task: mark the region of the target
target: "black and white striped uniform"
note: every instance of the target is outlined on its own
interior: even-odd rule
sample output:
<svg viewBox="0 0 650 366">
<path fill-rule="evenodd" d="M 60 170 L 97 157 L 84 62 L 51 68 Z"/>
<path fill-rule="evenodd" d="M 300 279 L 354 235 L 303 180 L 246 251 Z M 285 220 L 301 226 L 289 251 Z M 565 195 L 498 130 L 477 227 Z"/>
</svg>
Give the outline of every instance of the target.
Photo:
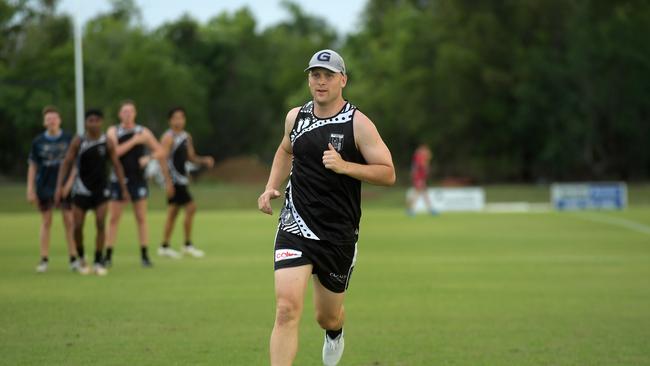
<svg viewBox="0 0 650 366">
<path fill-rule="evenodd" d="M 146 154 L 147 150 L 145 144 L 138 144 L 119 158 L 121 164 L 123 168 L 127 187 L 131 200 L 133 201 L 148 198 L 148 188 L 145 176 L 145 168 L 140 166 L 140 159 Z M 125 128 L 121 126 L 117 126 L 116 132 L 117 136 L 118 144 L 124 143 L 136 135 L 144 132 L 144 127 L 136 124 L 133 128 Z M 123 200 L 120 187 L 117 180 L 117 177 L 114 172 L 111 175 L 111 195 L 113 200 Z"/>
<path fill-rule="evenodd" d="M 108 178 L 107 163 L 109 159 L 107 148 L 107 137 L 103 133 L 98 139 L 92 140 L 86 135 L 82 137 L 76 161 L 77 173 L 72 190 L 73 199 L 73 203 L 77 206 L 85 210 L 96 208 L 96 207 L 109 199 L 110 195 L 110 191 L 108 185 Z"/>
<path fill-rule="evenodd" d="M 312 263 L 321 283 L 331 291 L 342 292 L 346 289 L 356 258 L 356 244 L 358 236 L 361 213 L 360 201 L 361 193 L 361 181 L 348 176 L 336 173 L 324 167 L 322 160 L 323 154 L 330 142 L 345 161 L 363 164 L 367 163 L 357 148 L 354 137 L 354 117 L 357 107 L 347 102 L 337 115 L 324 118 L 314 115 L 313 102 L 309 101 L 301 108 L 289 136 L 293 151 L 293 159 L 290 179 L 285 192 L 285 203 L 280 215 L 278 233 L 276 238 L 275 267 L 277 269 Z"/>
<path fill-rule="evenodd" d="M 189 136 L 187 132 L 183 131 L 177 133 L 170 129 L 164 135 L 171 135 L 173 141 L 171 150 L 167 160 L 168 169 L 174 185 L 175 191 L 174 196 L 168 199 L 168 204 L 180 205 L 184 205 L 192 201 L 193 199 L 188 190 L 189 178 L 188 172 L 186 167 L 186 163 L 188 160 L 188 142 Z"/>
<path fill-rule="evenodd" d="M 188 159 L 188 151 L 187 147 L 188 139 L 188 134 L 184 131 L 177 133 L 170 129 L 165 134 L 172 135 L 173 142 L 171 152 L 167 160 L 170 174 L 174 185 L 187 185 L 189 182 L 189 176 L 185 165 Z"/>
</svg>

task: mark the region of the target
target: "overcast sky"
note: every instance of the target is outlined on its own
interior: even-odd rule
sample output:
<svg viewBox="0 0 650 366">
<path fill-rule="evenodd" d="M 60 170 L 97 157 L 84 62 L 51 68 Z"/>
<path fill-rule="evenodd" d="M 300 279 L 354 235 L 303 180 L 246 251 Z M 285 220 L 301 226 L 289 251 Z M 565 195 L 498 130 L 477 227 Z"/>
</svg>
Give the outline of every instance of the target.
<svg viewBox="0 0 650 366">
<path fill-rule="evenodd" d="M 223 11 L 231 12 L 246 6 L 252 11 L 260 29 L 270 26 L 288 18 L 288 13 L 280 6 L 281 0 L 142 0 L 135 0 L 142 13 L 144 22 L 147 27 L 154 28 L 165 22 L 176 19 L 186 12 L 196 19 L 203 22 Z M 306 0 L 295 0 L 306 13 L 317 15 L 324 18 L 341 33 L 348 33 L 354 30 L 359 23 L 361 13 L 367 0 L 330 0 L 326 1 Z M 98 13 L 109 9 L 111 3 L 107 0 L 62 0 L 59 7 L 60 11 L 72 14 L 78 14 L 83 21 L 91 18 Z"/>
</svg>

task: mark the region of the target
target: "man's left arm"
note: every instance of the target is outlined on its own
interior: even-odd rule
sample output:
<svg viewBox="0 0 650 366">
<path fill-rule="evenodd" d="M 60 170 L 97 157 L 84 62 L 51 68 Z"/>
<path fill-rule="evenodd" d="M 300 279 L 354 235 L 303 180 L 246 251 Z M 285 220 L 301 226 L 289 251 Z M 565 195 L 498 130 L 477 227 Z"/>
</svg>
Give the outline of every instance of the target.
<svg viewBox="0 0 650 366">
<path fill-rule="evenodd" d="M 375 126 L 369 118 L 359 111 L 355 112 L 354 127 L 354 136 L 357 147 L 365 159 L 367 164 L 360 164 L 346 161 L 342 159 L 339 153 L 335 150 L 331 144 L 328 144 L 328 149 L 323 154 L 323 163 L 325 167 L 339 174 L 344 174 L 356 179 L 372 184 L 377 185 L 389 186 L 394 184 L 396 179 L 391 153 L 379 134 Z"/>
</svg>

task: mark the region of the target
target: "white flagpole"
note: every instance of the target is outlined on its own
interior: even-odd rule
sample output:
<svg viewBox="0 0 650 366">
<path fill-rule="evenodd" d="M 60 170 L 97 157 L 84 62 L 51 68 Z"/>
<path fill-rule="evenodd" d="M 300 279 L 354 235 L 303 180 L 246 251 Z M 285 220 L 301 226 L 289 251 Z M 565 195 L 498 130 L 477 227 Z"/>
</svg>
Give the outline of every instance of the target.
<svg viewBox="0 0 650 366">
<path fill-rule="evenodd" d="M 84 132 L 84 92 L 83 69 L 82 38 L 81 23 L 78 12 L 73 18 L 74 20 L 74 46 L 75 52 L 75 83 L 76 105 L 76 122 L 77 134 L 82 135 Z"/>
</svg>

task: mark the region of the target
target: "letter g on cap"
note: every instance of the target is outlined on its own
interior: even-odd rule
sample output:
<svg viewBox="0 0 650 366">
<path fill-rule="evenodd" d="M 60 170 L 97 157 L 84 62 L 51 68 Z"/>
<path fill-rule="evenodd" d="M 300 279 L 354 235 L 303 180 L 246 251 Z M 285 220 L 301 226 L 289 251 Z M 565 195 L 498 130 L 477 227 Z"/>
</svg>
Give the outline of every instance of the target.
<svg viewBox="0 0 650 366">
<path fill-rule="evenodd" d="M 322 61 L 330 61 L 331 57 L 331 53 L 326 51 L 319 53 L 317 57 L 317 60 Z"/>
</svg>

